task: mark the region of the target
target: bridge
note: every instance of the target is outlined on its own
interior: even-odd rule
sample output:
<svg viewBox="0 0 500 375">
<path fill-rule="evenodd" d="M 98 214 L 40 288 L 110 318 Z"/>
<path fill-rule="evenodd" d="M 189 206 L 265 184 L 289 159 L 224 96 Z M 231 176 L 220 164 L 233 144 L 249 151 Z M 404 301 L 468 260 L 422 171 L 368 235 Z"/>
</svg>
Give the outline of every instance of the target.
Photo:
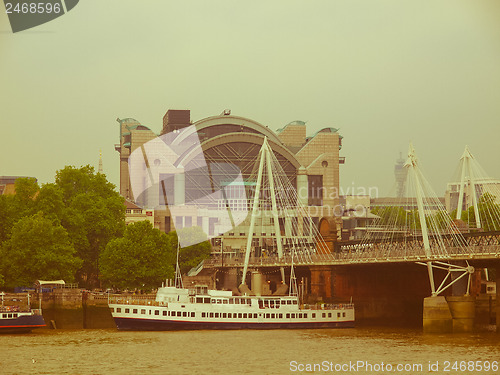
<svg viewBox="0 0 500 375">
<path fill-rule="evenodd" d="M 466 242 L 466 247 L 453 245 L 454 238 L 450 235 L 441 236 L 439 240 L 447 242 L 447 254 L 436 254 L 426 255 L 424 248 L 422 236 L 399 238 L 389 242 L 382 240 L 367 242 L 363 240 L 341 241 L 335 243 L 335 251 L 331 253 L 315 253 L 307 251 L 302 252 L 296 251 L 293 256 L 289 255 L 282 256 L 249 257 L 248 268 L 277 267 L 289 267 L 292 263 L 296 266 L 307 266 L 314 265 L 333 266 L 350 265 L 360 263 L 393 263 L 438 261 L 475 260 L 500 260 L 500 230 L 491 232 L 475 232 L 461 234 Z M 244 268 L 244 254 L 238 255 L 231 253 L 226 255 L 222 253 L 213 255 L 210 259 L 204 261 L 203 268 Z M 431 237 L 431 243 L 438 240 Z"/>
<path fill-rule="evenodd" d="M 480 276 L 474 267 L 497 269 L 497 278 L 500 273 L 500 206 L 490 197 L 496 197 L 491 191 L 478 189 L 479 181 L 486 181 L 484 177 L 476 177 L 471 169 L 473 158 L 467 148 L 462 159 L 459 208 L 453 220 L 444 209 L 430 215 L 427 207 L 441 205 L 422 173 L 411 145 L 406 166 L 408 179 L 406 197 L 415 197 L 419 210 L 401 214 L 389 207 L 389 213 L 379 212 L 381 219 L 366 230 L 366 234 L 362 240 L 338 241 L 334 238 L 325 239 L 318 232 L 311 231 L 308 236 L 301 236 L 300 219 L 306 215 L 297 204 L 293 210 L 298 218 L 295 222 L 288 217 L 284 218 L 284 228 L 278 225 L 277 215 L 288 212 L 281 207 L 295 203 L 298 197 L 284 198 L 280 192 L 288 191 L 286 187 L 276 188 L 268 182 L 267 202 L 258 202 L 259 198 L 256 193 L 251 217 L 250 234 L 263 207 L 271 208 L 277 235 L 273 246 L 279 248 L 270 255 L 256 251 L 250 235 L 245 247 L 215 254 L 203 263 L 203 269 L 216 274 L 218 279 L 224 279 L 223 287 L 230 288 L 240 280 L 242 284 L 248 283 L 247 270 L 252 270 L 251 284 L 261 283 L 262 277 L 257 275 L 267 275 L 267 282 L 281 283 L 293 285 L 294 266 L 311 293 L 328 298 L 355 297 L 364 307 L 379 303 L 393 305 L 395 296 L 403 301 L 407 301 L 406 290 L 414 290 L 416 298 L 426 298 L 430 284 L 432 306 L 426 308 L 433 314 L 443 307 L 434 305 L 446 297 L 435 298 L 446 290 L 461 290 L 464 300 L 454 301 L 455 305 L 469 304 L 470 290 L 474 277 Z M 468 201 L 466 205 L 472 208 L 475 228 L 460 221 L 466 193 Z M 260 191 L 265 170 L 262 156 L 256 191 Z M 268 162 L 268 177 L 280 173 L 279 166 L 272 170 Z M 365 291 L 341 286 L 352 284 L 352 280 Z M 427 266 L 427 272 L 416 271 L 415 264 Z M 293 235 L 286 235 L 287 220 L 296 226 L 287 231 Z M 366 298 L 366 290 L 371 290 L 372 297 Z M 500 320 L 500 308 L 497 308 L 496 318 Z M 470 331 L 470 316 L 466 324 Z M 412 300 L 414 310 L 419 306 Z M 378 309 L 387 312 L 387 308 L 383 306 Z"/>
</svg>

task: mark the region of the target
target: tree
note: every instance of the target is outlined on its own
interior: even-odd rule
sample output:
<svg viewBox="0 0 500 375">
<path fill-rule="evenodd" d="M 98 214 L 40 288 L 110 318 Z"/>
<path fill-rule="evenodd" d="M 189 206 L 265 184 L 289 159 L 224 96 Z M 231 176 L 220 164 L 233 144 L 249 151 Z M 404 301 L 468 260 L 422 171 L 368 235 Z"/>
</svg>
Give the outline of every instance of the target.
<svg viewBox="0 0 500 375">
<path fill-rule="evenodd" d="M 124 199 L 114 189 L 114 185 L 108 182 L 103 174 L 94 173 L 94 167 L 88 166 L 77 168 L 68 166 L 61 170 L 57 171 L 55 184 L 60 190 L 61 198 L 65 208 L 62 213 L 61 222 L 68 232 L 79 257 L 83 260 L 83 265 L 80 271 L 80 281 L 89 286 L 94 286 L 98 284 L 99 256 L 110 240 L 122 236 L 125 228 L 124 220 L 125 212 Z M 54 207 L 58 208 L 60 203 L 50 202 Z"/>
<path fill-rule="evenodd" d="M 171 263 L 175 263 L 173 248 L 168 236 L 164 233 L 154 228 L 149 221 L 140 221 L 126 226 L 123 238 L 112 239 L 100 255 L 99 268 L 101 275 L 101 280 L 107 285 L 123 289 L 128 288 L 148 289 L 157 288 L 166 278 L 173 278 L 174 269 Z"/>
<path fill-rule="evenodd" d="M 56 185 L 52 183 L 48 183 L 43 185 L 40 189 L 38 194 L 35 200 L 35 211 L 43 214 L 45 218 L 50 219 L 59 224 L 60 224 L 65 212 L 65 206 L 62 197 L 62 189 Z"/>
<path fill-rule="evenodd" d="M 13 196 L 4 195 L 0 195 L 0 245 L 10 237 L 11 231 L 13 226 L 17 220 L 17 213 Z"/>
<path fill-rule="evenodd" d="M 192 268 L 195 267 L 203 260 L 209 258 L 211 251 L 211 246 L 206 235 L 200 227 L 187 227 L 179 230 L 179 236 L 185 237 L 191 243 L 195 243 L 194 245 L 188 246 L 180 249 L 179 254 L 179 264 L 182 275 L 186 273 Z M 178 245 L 178 236 L 176 231 L 171 231 L 168 235 L 175 252 Z M 175 268 L 175 258 L 173 264 Z"/>
<path fill-rule="evenodd" d="M 500 205 L 496 203 L 496 197 L 490 193 L 486 192 L 479 199 L 477 205 L 479 216 L 481 223 L 481 227 L 486 231 L 496 231 L 500 230 Z M 467 222 L 470 228 L 476 228 L 476 222 L 475 211 L 473 205 L 466 210 L 462 211 L 461 218 L 466 224 Z"/>
<path fill-rule="evenodd" d="M 2 261 L 2 268 L 0 272 L 5 276 L 5 283 L 7 287 L 32 285 L 37 279 L 63 279 L 69 282 L 74 281 L 75 272 L 81 265 L 81 260 L 76 257 L 74 248 L 65 229 L 60 225 L 38 213 L 38 214 L 20 219 L 13 227 L 10 239 L 4 243 L 0 252 L 0 257 Z"/>
<path fill-rule="evenodd" d="M 36 212 L 34 200 L 40 190 L 35 178 L 18 178 L 15 182 L 16 195 L 0 195 L 0 245 L 9 238 L 14 224 L 22 217 L 34 214 Z"/>
</svg>

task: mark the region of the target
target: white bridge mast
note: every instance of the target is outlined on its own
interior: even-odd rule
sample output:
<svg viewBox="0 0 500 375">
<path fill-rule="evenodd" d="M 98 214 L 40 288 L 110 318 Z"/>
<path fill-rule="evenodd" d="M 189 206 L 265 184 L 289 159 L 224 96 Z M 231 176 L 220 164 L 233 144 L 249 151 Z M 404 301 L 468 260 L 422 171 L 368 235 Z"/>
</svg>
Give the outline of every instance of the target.
<svg viewBox="0 0 500 375">
<path fill-rule="evenodd" d="M 272 206 L 271 210 L 273 215 L 278 254 L 280 259 L 283 257 L 282 239 L 279 225 L 278 214 L 278 210 L 276 200 L 274 180 L 271 161 L 272 161 L 271 154 L 272 151 L 265 136 L 263 144 L 259 152 L 259 167 L 257 181 L 255 189 L 250 225 L 246 248 L 244 266 L 241 285 L 246 285 L 246 277 L 250 255 L 252 248 L 253 233 L 254 231 L 256 218 L 261 214 L 259 207 L 260 189 L 261 191 L 264 168 L 266 168 L 269 183 Z M 282 281 L 285 282 L 284 268 L 280 267 Z"/>
</svg>

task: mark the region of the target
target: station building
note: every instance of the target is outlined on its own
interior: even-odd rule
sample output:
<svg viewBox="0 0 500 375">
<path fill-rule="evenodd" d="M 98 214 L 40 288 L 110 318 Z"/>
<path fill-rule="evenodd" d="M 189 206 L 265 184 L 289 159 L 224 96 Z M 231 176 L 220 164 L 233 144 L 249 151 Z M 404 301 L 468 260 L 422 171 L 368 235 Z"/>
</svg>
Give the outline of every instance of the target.
<svg viewBox="0 0 500 375">
<path fill-rule="evenodd" d="M 114 146 L 120 157 L 120 192 L 128 201 L 135 202 L 129 172 L 129 158 L 132 153 L 156 137 L 173 132 L 177 132 L 192 125 L 196 127 L 200 144 L 207 162 L 212 163 L 231 163 L 238 167 L 245 182 L 254 169 L 260 148 L 266 138 L 288 179 L 297 190 L 299 198 L 311 218 L 312 225 L 316 225 L 325 239 L 330 242 L 340 238 L 342 209 L 339 204 L 339 167 L 346 160 L 338 154 L 342 146 L 342 137 L 335 128 L 326 127 L 308 136 L 305 122 L 294 121 L 275 131 L 251 119 L 233 115 L 226 109 L 221 115 L 204 118 L 195 122 L 191 121 L 189 110 L 168 110 L 163 119 L 163 127 L 158 134 L 133 118 L 117 119 L 119 126 L 119 142 Z M 217 219 L 204 219 L 203 214 L 188 211 L 174 215 L 167 209 L 155 210 L 154 219 L 155 227 L 166 232 L 184 227 L 199 225 L 208 235 L 217 232 Z M 248 228 L 244 228 L 245 223 L 211 241 L 214 247 L 222 250 L 222 243 L 227 247 L 240 248 L 248 234 Z M 193 186 L 186 182 L 183 197 L 175 197 L 181 202 L 189 198 Z M 266 230 L 262 228 L 263 233 L 257 233 L 257 237 L 266 235 Z"/>
</svg>

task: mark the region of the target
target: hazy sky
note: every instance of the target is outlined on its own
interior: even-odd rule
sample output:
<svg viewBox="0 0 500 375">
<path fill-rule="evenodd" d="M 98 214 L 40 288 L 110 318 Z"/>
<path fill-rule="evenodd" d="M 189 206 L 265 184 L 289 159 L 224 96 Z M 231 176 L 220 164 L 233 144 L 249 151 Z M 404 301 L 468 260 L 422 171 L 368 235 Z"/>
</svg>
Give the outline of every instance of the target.
<svg viewBox="0 0 500 375">
<path fill-rule="evenodd" d="M 500 1 L 420 0 L 354 0 L 250 1 L 83 0 L 66 15 L 46 24 L 20 33 L 12 34 L 3 6 L 0 15 L 0 175 L 34 175 L 41 183 L 53 181 L 55 171 L 69 165 L 98 164 L 99 150 L 103 152 L 104 171 L 112 182 L 118 183 L 118 153 L 113 150 L 118 141 L 118 118 L 133 117 L 157 132 L 161 130 L 163 116 L 167 109 L 190 109 L 193 122 L 231 108 L 233 114 L 251 118 L 275 130 L 294 120 L 307 121 L 309 135 L 324 127 L 336 127 L 344 137 L 341 155 L 346 157 L 346 164 L 341 167 L 341 187 L 379 186 L 381 195 L 386 195 L 393 186 L 395 161 L 412 140 L 428 179 L 437 193 L 443 194 L 447 182 L 452 178 L 466 143 L 490 176 L 500 177 Z"/>
</svg>

